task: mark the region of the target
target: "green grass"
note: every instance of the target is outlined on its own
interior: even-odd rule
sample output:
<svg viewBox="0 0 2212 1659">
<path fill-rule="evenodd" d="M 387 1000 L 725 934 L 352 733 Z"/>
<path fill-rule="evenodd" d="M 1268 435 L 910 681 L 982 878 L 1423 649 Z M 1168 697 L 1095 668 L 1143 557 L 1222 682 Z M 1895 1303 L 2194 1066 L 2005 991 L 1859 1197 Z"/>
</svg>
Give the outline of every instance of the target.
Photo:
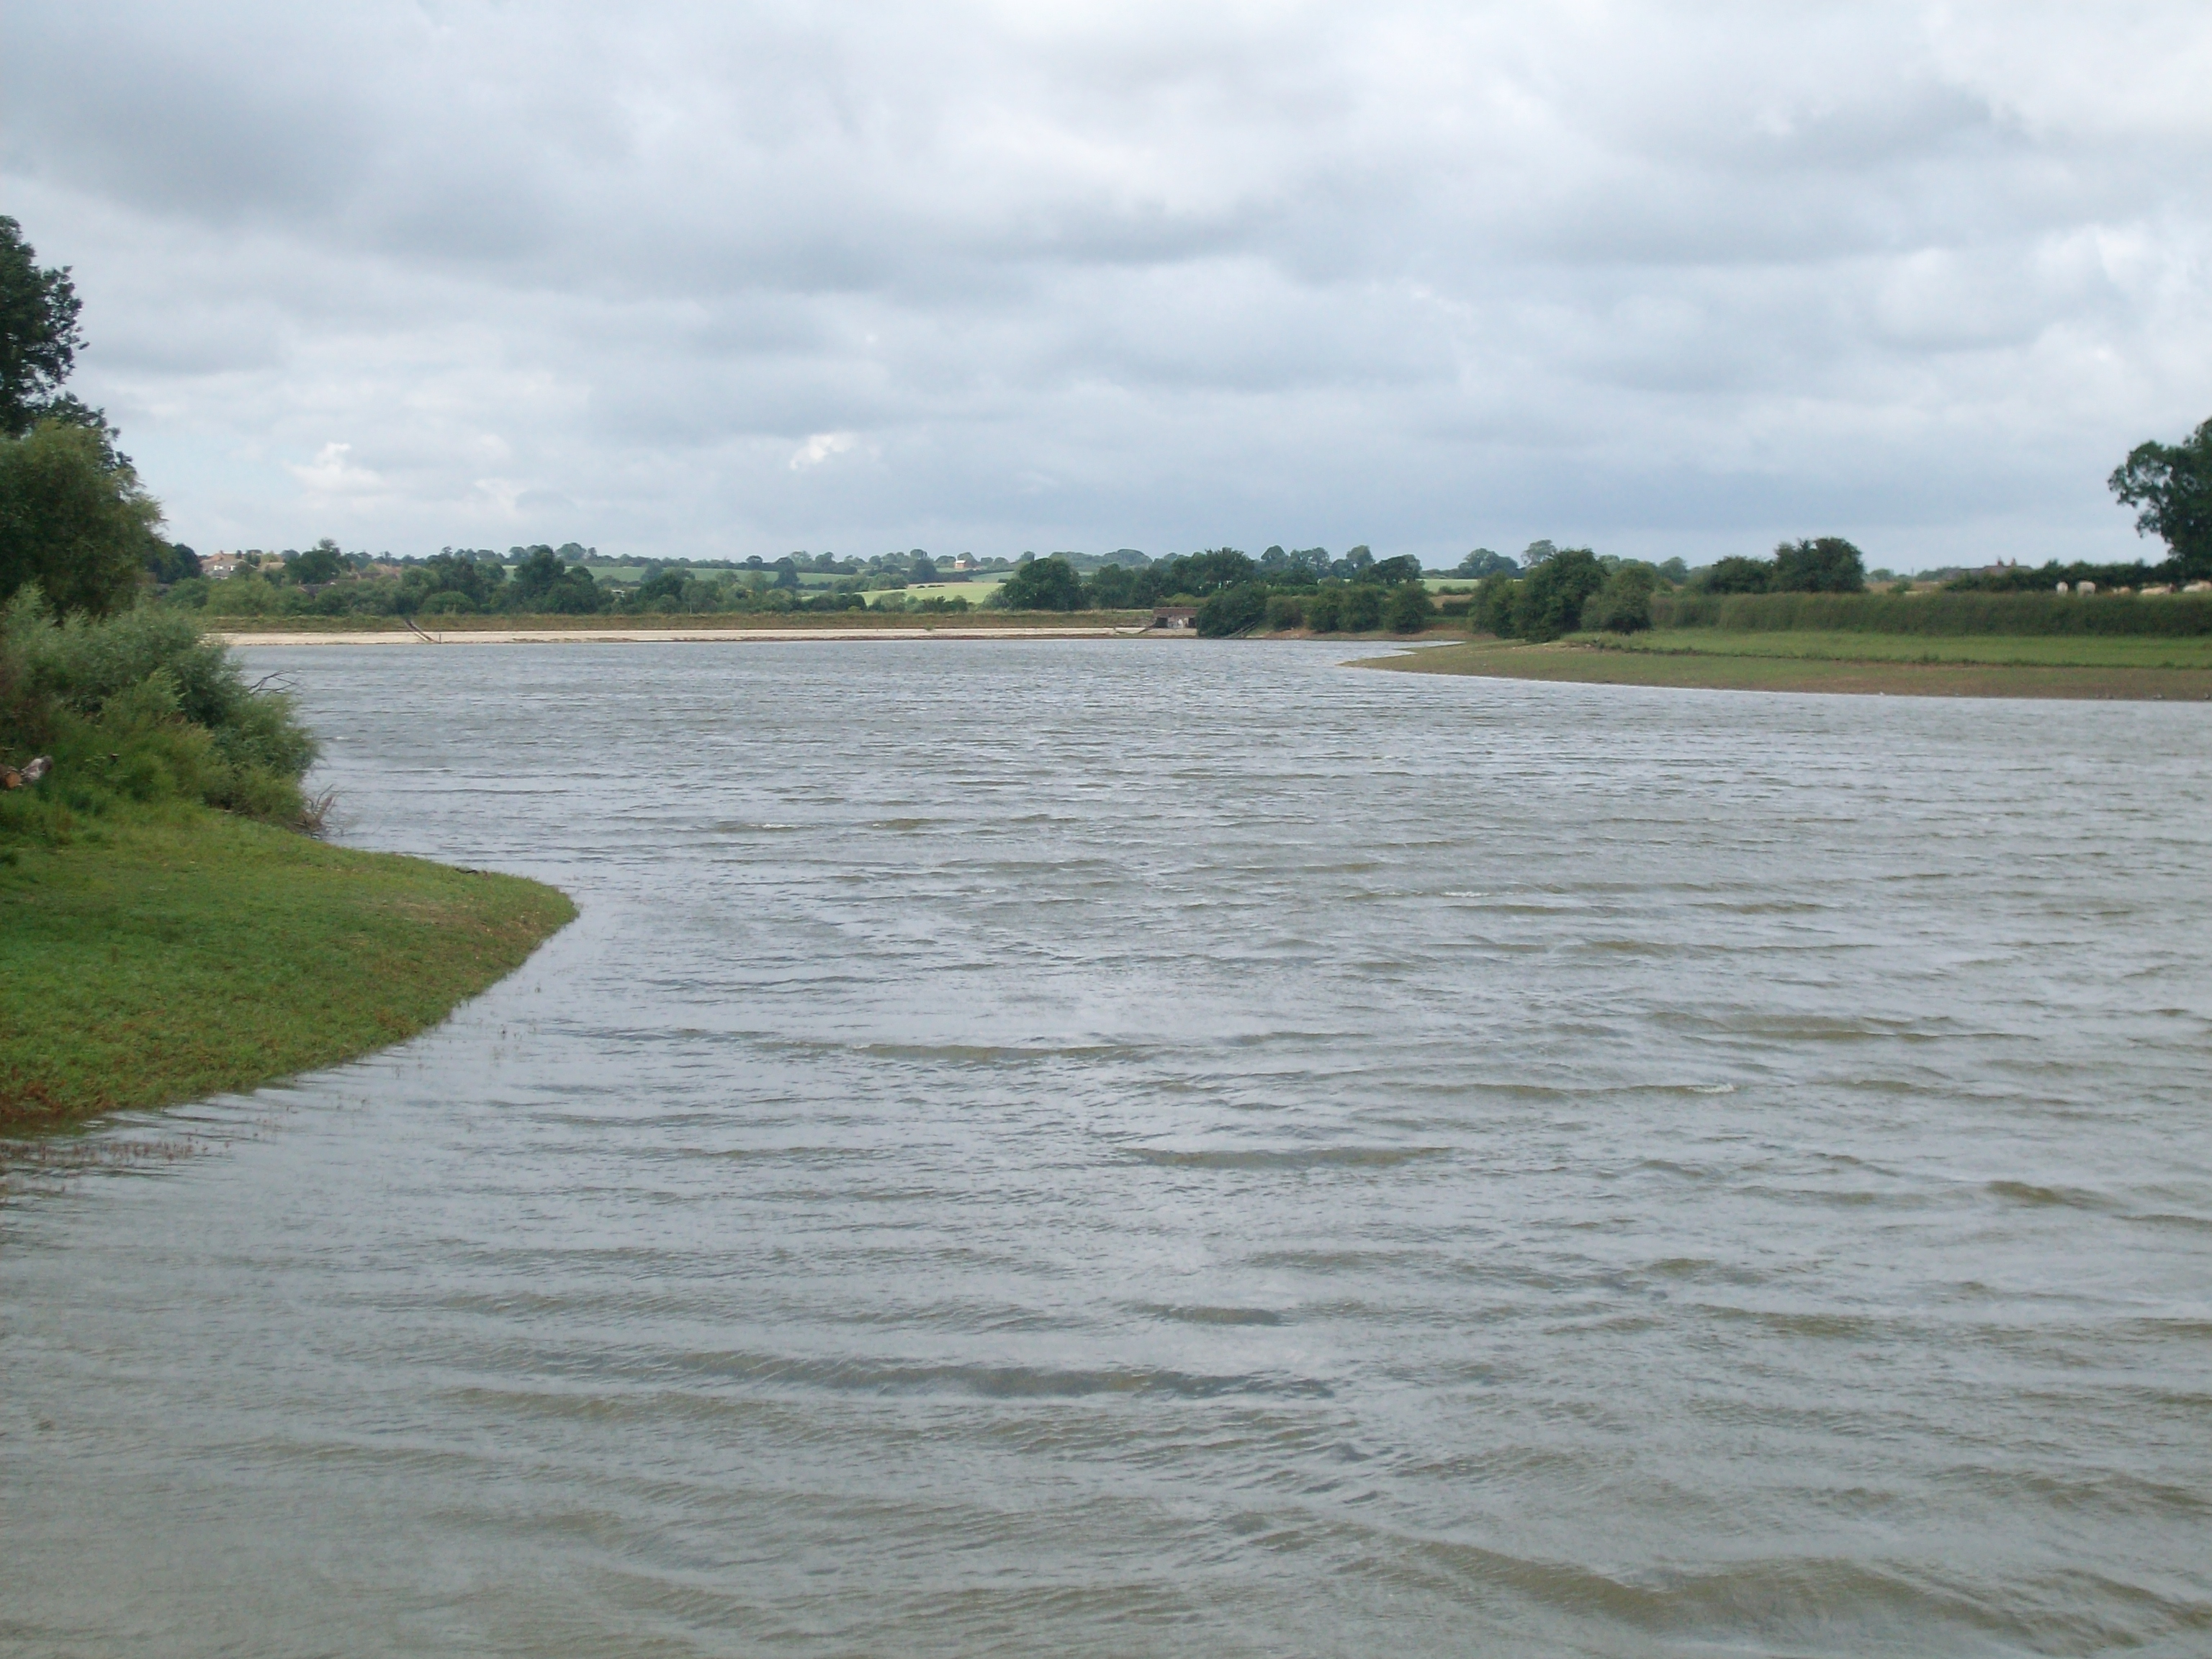
<svg viewBox="0 0 2212 1659">
<path fill-rule="evenodd" d="M 1803 658 L 1831 660 L 1996 664 L 2050 666 L 2212 669 L 2212 636 L 2057 635 L 1947 636 L 1832 631 L 1742 632 L 1702 628 L 1658 630 L 1599 641 L 1618 649 L 1732 656 Z"/>
<path fill-rule="evenodd" d="M 2164 666 L 2162 658 L 2108 659 L 2096 653 L 2112 646 L 2174 647 L 2185 641 L 2038 637 L 2024 640 L 1990 636 L 1954 642 L 1911 636 L 1839 635 L 1854 654 L 1819 656 L 1796 647 L 1821 637 L 1811 634 L 1756 635 L 1697 629 L 1674 635 L 1646 635 L 1596 641 L 1587 637 L 1540 645 L 1483 639 L 1369 660 L 1358 665 L 1413 672 L 1585 683 L 1733 690 L 1919 696 L 2212 701 L 2212 666 Z M 1949 643 L 1989 652 L 1989 655 L 1924 656 L 1929 647 Z M 1763 641 L 1788 641 L 1790 651 L 1735 648 Z"/>
<path fill-rule="evenodd" d="M 0 1130 L 41 1129 L 116 1108 L 157 1106 L 255 1085 L 384 1047 L 427 1028 L 514 969 L 575 913 L 558 890 L 518 878 L 459 870 L 416 859 L 349 850 L 198 807 L 172 807 L 87 824 L 64 845 L 12 844 L 0 849 Z"/>
<path fill-rule="evenodd" d="M 2094 595 L 1917 590 L 1910 593 L 1655 594 L 1651 618 L 1659 629 L 1713 628 L 1738 632 L 1815 631 L 1923 635 L 1949 639 L 1968 636 L 2103 635 L 2212 636 L 2212 595 L 2101 593 Z"/>
</svg>

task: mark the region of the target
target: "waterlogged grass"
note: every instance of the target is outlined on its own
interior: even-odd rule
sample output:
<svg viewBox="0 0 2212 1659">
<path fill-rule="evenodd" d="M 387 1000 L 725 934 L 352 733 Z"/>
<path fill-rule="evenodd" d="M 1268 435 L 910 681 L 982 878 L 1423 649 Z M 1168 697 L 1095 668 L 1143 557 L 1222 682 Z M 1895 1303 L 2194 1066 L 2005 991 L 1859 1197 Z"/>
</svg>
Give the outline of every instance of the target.
<svg viewBox="0 0 2212 1659">
<path fill-rule="evenodd" d="M 538 883 L 392 855 L 351 851 L 198 807 L 90 825 L 64 844 L 0 847 L 0 1129 L 45 1128 L 105 1110 L 173 1103 L 337 1062 L 414 1035 L 513 970 L 575 913 L 566 896 Z"/>
<path fill-rule="evenodd" d="M 1836 661 L 1996 664 L 2045 666 L 2164 668 L 2212 670 L 2212 636 L 2100 635 L 2084 635 L 1940 636 L 1857 632 L 1735 632 L 1702 628 L 1659 630 L 1607 639 L 1587 637 L 1583 641 L 1622 650 L 1741 657 L 1798 658 Z"/>
<path fill-rule="evenodd" d="M 1357 665 L 1401 672 L 1566 682 L 1730 690 L 1916 696 L 2212 701 L 2212 666 L 2167 666 L 2168 661 L 2186 659 L 2187 640 L 1987 636 L 1960 641 L 1919 636 L 1792 634 L 1759 635 L 1698 629 L 1595 641 L 1576 639 L 1540 645 L 1494 640 L 1426 648 Z M 1845 643 L 1852 654 L 1816 655 L 1799 647 L 1826 638 Z M 1955 646 L 1986 654 L 1929 655 L 1929 647 Z M 1741 649 L 1765 641 L 1790 648 Z"/>
</svg>

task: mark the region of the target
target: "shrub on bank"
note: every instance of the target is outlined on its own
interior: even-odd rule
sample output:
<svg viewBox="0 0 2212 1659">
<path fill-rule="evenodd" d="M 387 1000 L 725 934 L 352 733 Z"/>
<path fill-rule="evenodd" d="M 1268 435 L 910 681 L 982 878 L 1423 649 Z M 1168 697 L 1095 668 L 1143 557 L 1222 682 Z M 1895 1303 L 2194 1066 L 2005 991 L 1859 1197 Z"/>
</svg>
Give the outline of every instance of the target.
<svg viewBox="0 0 2212 1659">
<path fill-rule="evenodd" d="M 1344 631 L 1356 633 L 1374 631 L 1381 625 L 1384 591 L 1380 586 L 1358 581 L 1340 590 L 1339 625 Z"/>
<path fill-rule="evenodd" d="M 1391 632 L 1413 635 L 1426 629 L 1435 616 L 1435 609 L 1424 585 L 1418 580 L 1395 585 L 1383 605 L 1383 621 Z"/>
<path fill-rule="evenodd" d="M 300 781 L 317 755 L 316 743 L 283 692 L 249 686 L 225 647 L 202 638 L 190 617 L 147 604 L 105 619 L 52 617 L 35 588 L 27 588 L 0 611 L 0 761 L 18 768 L 37 755 L 52 756 L 53 770 L 33 787 L 0 792 L 0 836 L 65 838 L 78 817 L 100 816 L 125 803 L 198 802 L 271 822 L 301 824 L 309 814 Z"/>
<path fill-rule="evenodd" d="M 1584 631 L 1603 631 L 1625 634 L 1651 628 L 1653 595 L 1658 581 L 1657 573 L 1650 565 L 1624 562 L 1608 575 L 1602 588 L 1585 603 L 1580 622 Z"/>
<path fill-rule="evenodd" d="M 1240 635 L 1259 626 L 1266 617 L 1267 598 L 1264 586 L 1255 580 L 1223 587 L 1205 599 L 1197 611 L 1195 629 L 1202 637 L 1222 638 Z"/>
</svg>

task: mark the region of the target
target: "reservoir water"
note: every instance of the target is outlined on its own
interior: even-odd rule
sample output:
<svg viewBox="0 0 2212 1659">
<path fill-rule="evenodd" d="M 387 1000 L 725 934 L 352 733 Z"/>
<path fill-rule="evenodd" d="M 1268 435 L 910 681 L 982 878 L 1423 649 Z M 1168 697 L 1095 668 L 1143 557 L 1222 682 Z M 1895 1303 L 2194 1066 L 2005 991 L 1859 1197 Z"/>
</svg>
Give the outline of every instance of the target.
<svg viewBox="0 0 2212 1659">
<path fill-rule="evenodd" d="M 2212 730 L 2199 708 L 1711 694 L 1369 673 L 1327 647 L 1102 641 L 313 648 L 252 654 L 291 678 L 326 744 L 345 841 L 544 877 L 575 895 L 582 917 L 514 977 L 414 1042 L 258 1094 L 111 1123 L 70 1158 L 16 1163 L 0 1206 L 0 1655 L 2204 1655 L 2212 1646 Z"/>
</svg>

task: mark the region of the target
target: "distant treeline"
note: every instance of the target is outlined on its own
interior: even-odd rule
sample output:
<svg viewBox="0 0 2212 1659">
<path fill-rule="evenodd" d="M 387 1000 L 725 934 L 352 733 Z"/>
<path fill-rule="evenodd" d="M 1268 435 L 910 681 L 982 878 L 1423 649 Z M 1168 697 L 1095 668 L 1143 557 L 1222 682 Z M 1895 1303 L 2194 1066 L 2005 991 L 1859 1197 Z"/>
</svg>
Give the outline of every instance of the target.
<svg viewBox="0 0 2212 1659">
<path fill-rule="evenodd" d="M 1292 552 L 1272 546 L 1257 559 L 1228 546 L 1150 562 L 1139 568 L 1108 563 L 1083 576 L 1060 555 L 1024 563 L 1001 586 L 993 603 L 1007 609 L 1040 611 L 1118 611 L 1176 605 L 1195 605 L 1198 633 L 1222 638 L 1261 629 L 1309 628 L 1319 632 L 1371 630 L 1383 626 L 1411 633 L 1428 625 L 1436 614 L 1419 559 L 1408 555 L 1379 561 L 1363 545 L 1337 559 L 1318 548 Z"/>
</svg>

